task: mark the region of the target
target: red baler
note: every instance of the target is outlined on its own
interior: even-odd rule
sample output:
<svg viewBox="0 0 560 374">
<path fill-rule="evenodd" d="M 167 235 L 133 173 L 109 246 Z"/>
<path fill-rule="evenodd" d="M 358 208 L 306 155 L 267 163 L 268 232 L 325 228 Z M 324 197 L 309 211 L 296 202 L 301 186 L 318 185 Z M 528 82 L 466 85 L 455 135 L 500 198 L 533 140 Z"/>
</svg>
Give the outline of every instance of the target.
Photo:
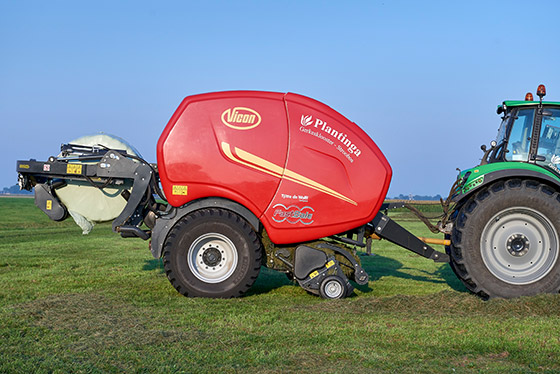
<svg viewBox="0 0 560 374">
<path fill-rule="evenodd" d="M 327 298 L 342 298 L 353 291 L 349 278 L 362 285 L 369 280 L 352 248 L 369 246 L 373 235 L 387 239 L 428 258 L 438 261 L 448 261 L 447 255 L 435 251 L 380 212 L 391 178 L 391 168 L 381 151 L 362 129 L 331 108 L 317 101 L 297 94 L 248 91 L 236 91 L 196 95 L 185 98 L 167 124 L 157 144 L 157 165 L 152 165 L 122 150 L 108 149 L 101 144 L 93 146 L 64 144 L 61 155 L 45 161 L 17 161 L 21 188 L 35 188 L 36 204 L 54 220 L 65 219 L 66 206 L 57 198 L 57 189 L 75 181 L 86 181 L 94 188 L 133 184 L 116 198 L 127 199 L 125 208 L 113 222 L 113 230 L 126 237 L 151 238 L 151 250 L 155 258 L 163 257 L 168 278 L 178 291 L 187 296 L 228 297 L 241 295 L 252 285 L 262 265 L 285 272 L 307 290 Z"/>
</svg>

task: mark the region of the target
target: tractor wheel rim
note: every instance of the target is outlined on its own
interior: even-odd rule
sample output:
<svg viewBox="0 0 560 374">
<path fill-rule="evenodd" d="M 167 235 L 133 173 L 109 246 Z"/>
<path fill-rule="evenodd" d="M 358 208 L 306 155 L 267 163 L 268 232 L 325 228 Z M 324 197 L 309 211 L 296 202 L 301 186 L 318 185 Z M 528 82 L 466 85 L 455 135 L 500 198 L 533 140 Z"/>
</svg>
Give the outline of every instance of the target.
<svg viewBox="0 0 560 374">
<path fill-rule="evenodd" d="M 343 288 L 339 281 L 331 280 L 325 284 L 324 288 L 324 292 L 326 296 L 330 298 L 335 299 L 340 297 L 343 291 Z"/>
<path fill-rule="evenodd" d="M 205 283 L 218 283 L 223 281 L 230 277 L 236 269 L 238 262 L 238 256 L 236 248 L 232 241 L 224 235 L 217 233 L 207 233 L 197 238 L 191 245 L 188 252 L 188 262 L 189 268 L 194 276 Z"/>
<path fill-rule="evenodd" d="M 484 263 L 490 272 L 500 280 L 513 285 L 524 285 L 533 283 L 538 281 L 547 275 L 558 261 L 558 245 L 559 241 L 558 234 L 551 221 L 545 216 L 536 210 L 524 207 L 512 207 L 504 210 L 496 214 L 484 227 L 481 237 L 481 253 Z"/>
</svg>

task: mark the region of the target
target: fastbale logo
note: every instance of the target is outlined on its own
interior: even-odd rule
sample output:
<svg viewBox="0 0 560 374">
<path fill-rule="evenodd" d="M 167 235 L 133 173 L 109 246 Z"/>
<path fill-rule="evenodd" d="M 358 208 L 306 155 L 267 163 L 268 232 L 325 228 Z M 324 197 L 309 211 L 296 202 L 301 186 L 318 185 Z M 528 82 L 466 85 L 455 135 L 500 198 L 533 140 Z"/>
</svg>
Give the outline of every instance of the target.
<svg viewBox="0 0 560 374">
<path fill-rule="evenodd" d="M 256 111 L 250 108 L 242 107 L 234 107 L 226 109 L 222 114 L 221 117 L 222 122 L 227 126 L 234 129 L 241 130 L 248 130 L 257 127 L 261 122 L 261 118 L 260 114 Z"/>
<path fill-rule="evenodd" d="M 291 205 L 287 207 L 282 204 L 277 204 L 273 206 L 274 211 L 272 219 L 276 222 L 280 223 L 285 221 L 291 224 L 301 223 L 305 225 L 313 224 L 314 209 L 312 207 L 308 206 L 301 208 L 295 205 Z"/>
<path fill-rule="evenodd" d="M 361 151 L 348 137 L 348 135 L 335 129 L 330 127 L 327 122 L 322 120 L 318 118 L 313 119 L 312 115 L 302 115 L 301 120 L 301 125 L 306 127 L 311 126 L 320 130 L 328 134 L 333 138 L 337 140 L 345 146 L 347 147 L 348 153 L 353 154 L 357 157 L 360 157 Z"/>
</svg>

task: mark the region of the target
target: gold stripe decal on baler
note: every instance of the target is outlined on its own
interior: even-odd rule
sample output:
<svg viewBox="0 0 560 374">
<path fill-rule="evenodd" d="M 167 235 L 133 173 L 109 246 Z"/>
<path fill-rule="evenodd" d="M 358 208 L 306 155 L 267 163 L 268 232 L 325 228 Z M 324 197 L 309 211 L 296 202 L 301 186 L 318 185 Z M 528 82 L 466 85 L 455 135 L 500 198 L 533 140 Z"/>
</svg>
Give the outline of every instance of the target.
<svg viewBox="0 0 560 374">
<path fill-rule="evenodd" d="M 337 198 L 357 206 L 357 203 L 349 198 L 315 181 L 295 172 L 277 165 L 271 162 L 238 148 L 234 148 L 235 154 L 233 153 L 229 144 L 223 141 L 221 144 L 223 152 L 231 160 L 237 163 L 260 171 L 280 179 L 284 178 L 291 181 Z"/>
</svg>

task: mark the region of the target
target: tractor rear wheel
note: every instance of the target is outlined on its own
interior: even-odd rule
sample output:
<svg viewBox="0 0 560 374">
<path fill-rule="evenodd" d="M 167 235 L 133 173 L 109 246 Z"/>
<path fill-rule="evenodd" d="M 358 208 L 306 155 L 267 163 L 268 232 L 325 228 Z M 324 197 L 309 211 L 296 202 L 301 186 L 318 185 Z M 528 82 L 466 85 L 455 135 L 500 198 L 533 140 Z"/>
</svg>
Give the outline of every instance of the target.
<svg viewBox="0 0 560 374">
<path fill-rule="evenodd" d="M 185 296 L 221 298 L 235 297 L 240 296 L 250 288 L 256 279 L 260 271 L 262 251 L 262 245 L 256 234 L 246 221 L 234 213 L 226 210 L 210 208 L 192 212 L 181 219 L 171 230 L 164 244 L 163 251 L 164 266 L 168 279 L 177 290 Z"/>
<path fill-rule="evenodd" d="M 484 188 L 471 198 L 458 210 L 451 238 L 453 243 L 448 249 L 453 270 L 469 290 L 485 299 L 493 297 L 502 297 L 507 298 L 545 293 L 558 293 L 560 289 L 560 194 L 548 186 L 532 180 L 511 179 L 497 182 Z"/>
</svg>

